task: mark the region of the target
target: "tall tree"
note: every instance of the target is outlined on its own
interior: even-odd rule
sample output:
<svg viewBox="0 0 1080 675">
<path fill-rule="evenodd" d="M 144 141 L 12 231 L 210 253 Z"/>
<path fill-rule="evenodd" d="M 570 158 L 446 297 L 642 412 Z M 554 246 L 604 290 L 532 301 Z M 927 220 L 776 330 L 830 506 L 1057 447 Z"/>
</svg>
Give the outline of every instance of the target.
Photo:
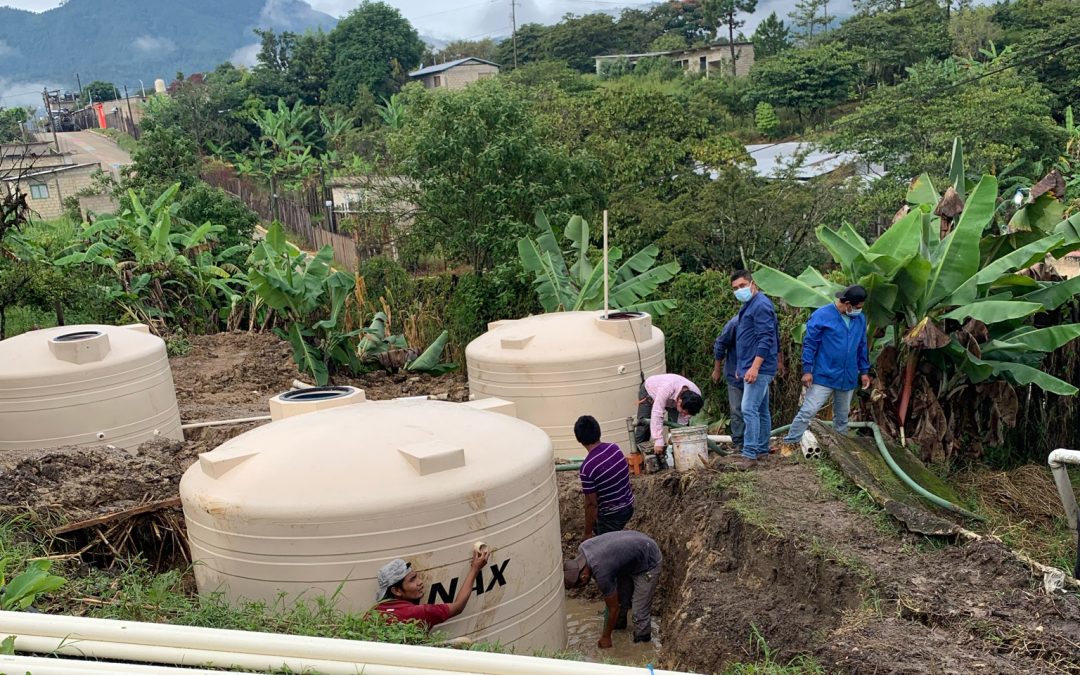
<svg viewBox="0 0 1080 675">
<path fill-rule="evenodd" d="M 849 100 L 861 73 L 858 55 L 832 44 L 790 50 L 772 58 L 756 63 L 750 73 L 750 95 L 752 99 L 794 109 L 801 119 L 806 114 L 813 115 L 824 109 Z"/>
<path fill-rule="evenodd" d="M 444 47 L 437 51 L 428 51 L 424 57 L 424 64 L 437 64 L 469 57 L 479 58 L 488 61 L 497 62 L 497 43 L 491 38 L 485 38 L 480 40 L 457 40 L 450 42 Z"/>
<path fill-rule="evenodd" d="M 334 59 L 328 89 L 329 98 L 334 102 L 351 106 L 365 89 L 376 96 L 388 96 L 398 90 L 394 66 L 399 70 L 408 70 L 419 65 L 425 47 L 417 32 L 397 9 L 385 3 L 366 0 L 339 22 L 329 35 L 330 45 Z"/>
<path fill-rule="evenodd" d="M 705 7 L 706 17 L 715 32 L 720 22 L 726 25 L 730 50 L 732 77 L 737 74 L 735 39 L 735 31 L 746 23 L 738 17 L 743 14 L 752 14 L 756 9 L 758 0 L 706 0 Z"/>
<path fill-rule="evenodd" d="M 791 46 L 790 31 L 774 11 L 758 26 L 752 37 L 755 58 L 762 58 L 775 55 Z"/>
<path fill-rule="evenodd" d="M 6 143 L 20 140 L 23 136 L 22 123 L 26 122 L 28 118 L 27 109 L 15 107 L 16 108 L 0 109 L 0 143 Z"/>
<path fill-rule="evenodd" d="M 88 84 L 83 87 L 83 103 L 111 101 L 118 98 L 116 86 L 111 82 L 96 80 Z"/>
<path fill-rule="evenodd" d="M 788 16 L 792 19 L 794 26 L 800 29 L 800 34 L 808 38 L 814 36 L 814 30 L 816 26 L 824 26 L 825 22 L 821 14 L 827 0 L 798 0 L 795 5 L 795 9 Z"/>
</svg>

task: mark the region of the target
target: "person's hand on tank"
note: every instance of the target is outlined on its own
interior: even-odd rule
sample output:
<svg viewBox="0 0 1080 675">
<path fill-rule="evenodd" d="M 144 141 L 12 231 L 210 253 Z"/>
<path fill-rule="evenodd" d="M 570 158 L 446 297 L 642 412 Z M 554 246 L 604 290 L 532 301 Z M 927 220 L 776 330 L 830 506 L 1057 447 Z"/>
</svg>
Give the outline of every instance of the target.
<svg viewBox="0 0 1080 675">
<path fill-rule="evenodd" d="M 487 564 L 490 557 L 490 553 L 486 547 L 479 551 L 474 550 L 474 554 L 471 566 L 474 570 L 478 571 L 484 568 Z"/>
</svg>

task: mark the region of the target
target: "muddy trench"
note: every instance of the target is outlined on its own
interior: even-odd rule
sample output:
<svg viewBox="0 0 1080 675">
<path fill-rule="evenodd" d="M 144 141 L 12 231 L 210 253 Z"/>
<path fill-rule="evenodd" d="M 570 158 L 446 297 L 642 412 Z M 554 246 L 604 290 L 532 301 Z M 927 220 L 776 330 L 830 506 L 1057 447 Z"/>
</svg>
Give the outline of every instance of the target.
<svg viewBox="0 0 1080 675">
<path fill-rule="evenodd" d="M 988 541 L 964 544 L 935 541 L 889 529 L 824 492 L 816 472 L 806 464 L 777 465 L 744 474 L 705 471 L 634 478 L 636 513 L 629 526 L 653 536 L 666 556 L 655 608 L 662 642 L 652 663 L 660 667 L 703 673 L 719 672 L 731 664 L 767 660 L 780 665 L 809 658 L 827 672 L 866 673 L 1080 673 L 1080 604 L 1076 595 L 1046 596 L 1039 579 L 1000 545 Z M 559 474 L 564 547 L 568 556 L 576 550 L 584 517 L 575 473 Z M 594 587 L 583 594 L 600 604 Z"/>
<path fill-rule="evenodd" d="M 801 550 L 794 540 L 777 536 L 749 522 L 726 502 L 739 498 L 736 490 L 711 485 L 706 474 L 670 474 L 636 479 L 636 512 L 630 527 L 647 533 L 656 540 L 665 556 L 655 609 L 663 639 L 656 663 L 668 668 L 714 673 L 726 664 L 760 659 L 764 645 L 754 638 L 755 634 L 766 640 L 768 648 L 787 657 L 812 652 L 841 623 L 843 612 L 861 605 L 860 578 L 849 569 Z M 566 552 L 572 554 L 580 540 L 583 515 L 575 475 L 560 475 L 561 514 Z M 585 592 L 587 596 L 597 596 L 594 588 Z"/>
</svg>

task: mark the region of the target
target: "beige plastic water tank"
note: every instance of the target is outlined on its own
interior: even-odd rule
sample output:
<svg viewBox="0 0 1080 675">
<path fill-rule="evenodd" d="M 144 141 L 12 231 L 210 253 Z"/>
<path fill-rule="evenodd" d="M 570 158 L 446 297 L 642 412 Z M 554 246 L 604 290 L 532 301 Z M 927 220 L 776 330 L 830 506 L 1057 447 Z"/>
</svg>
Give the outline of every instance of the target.
<svg viewBox="0 0 1080 675">
<path fill-rule="evenodd" d="M 69 326 L 33 331 L 0 341 L 0 451 L 73 445 L 111 445 L 122 448 L 133 448 L 144 442 L 159 437 L 183 440 L 179 411 L 164 341 L 150 333 L 144 324 L 124 326 L 90 325 Z"/>
<path fill-rule="evenodd" d="M 584 452 L 573 436 L 573 424 L 580 415 L 590 414 L 600 422 L 604 438 L 628 450 L 626 418 L 635 415 L 642 370 L 645 377 L 665 372 L 664 335 L 652 322 L 650 315 L 641 313 L 613 313 L 605 320 L 602 311 L 552 313 L 492 324 L 487 332 L 470 343 L 466 349 L 470 393 L 477 398 L 495 397 L 515 402 L 518 417 L 542 428 L 551 438 L 556 456 L 561 458 L 580 457 Z"/>
<path fill-rule="evenodd" d="M 407 559 L 424 577 L 426 602 L 449 602 L 467 571 L 475 542 L 484 541 L 493 552 L 464 613 L 439 627 L 449 635 L 512 645 L 518 652 L 565 647 L 566 637 L 558 502 L 549 438 L 537 427 L 507 415 L 441 401 L 374 401 L 295 416 L 248 431 L 206 454 L 184 474 L 180 487 L 197 583 L 200 593 L 223 592 L 232 602 L 243 598 L 273 601 L 283 592 L 288 600 L 338 592 L 341 609 L 364 612 L 375 603 L 377 569 L 394 558 Z"/>
</svg>

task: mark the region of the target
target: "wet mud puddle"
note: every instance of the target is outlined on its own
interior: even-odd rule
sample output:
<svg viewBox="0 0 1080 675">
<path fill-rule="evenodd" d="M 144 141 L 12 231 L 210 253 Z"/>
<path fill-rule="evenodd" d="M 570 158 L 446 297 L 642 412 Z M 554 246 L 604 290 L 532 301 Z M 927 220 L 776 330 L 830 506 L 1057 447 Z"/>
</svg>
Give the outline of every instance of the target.
<svg viewBox="0 0 1080 675">
<path fill-rule="evenodd" d="M 635 666 L 645 666 L 654 662 L 661 645 L 658 620 L 654 617 L 652 627 L 652 641 L 647 643 L 633 643 L 633 634 L 632 625 L 625 630 L 615 630 L 612 636 L 613 648 L 601 650 L 596 644 L 602 632 L 604 619 L 604 606 L 602 601 L 596 600 L 590 601 L 580 598 L 566 597 L 566 605 L 568 637 L 568 650 L 580 653 L 587 662 L 604 662 Z"/>
</svg>

